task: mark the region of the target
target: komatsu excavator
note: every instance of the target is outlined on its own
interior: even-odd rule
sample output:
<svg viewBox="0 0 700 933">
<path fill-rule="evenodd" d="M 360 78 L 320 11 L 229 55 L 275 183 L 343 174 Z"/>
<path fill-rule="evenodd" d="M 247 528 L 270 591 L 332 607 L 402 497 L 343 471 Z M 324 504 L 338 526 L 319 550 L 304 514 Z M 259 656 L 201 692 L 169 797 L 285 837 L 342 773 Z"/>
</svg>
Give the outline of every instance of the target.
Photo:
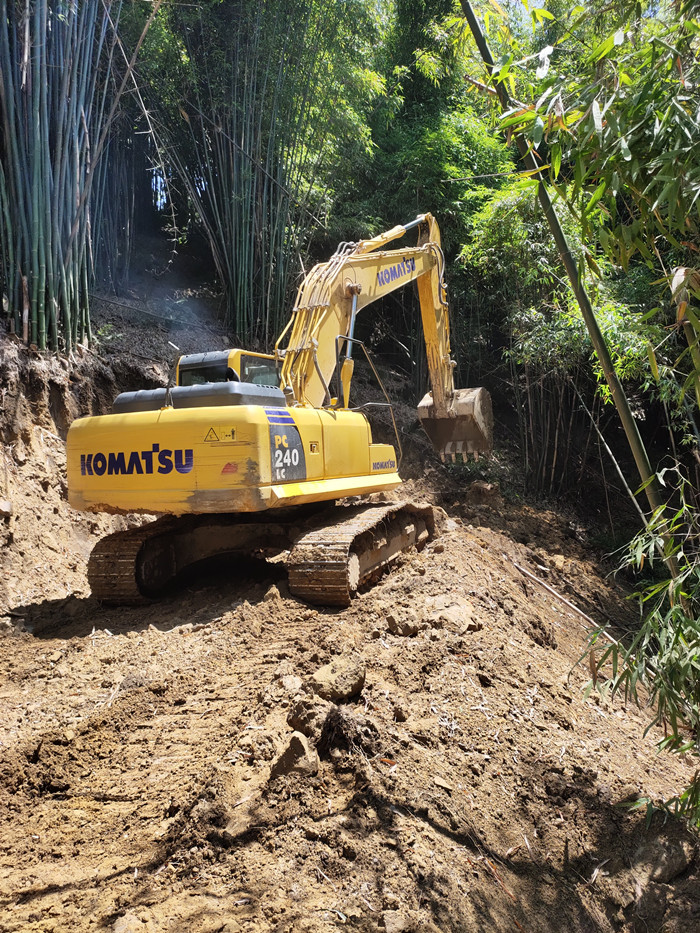
<svg viewBox="0 0 700 933">
<path fill-rule="evenodd" d="M 356 317 L 367 305 L 413 280 L 417 283 L 432 391 L 421 400 L 417 413 L 432 443 L 444 459 L 489 452 L 492 446 L 491 402 L 486 389 L 454 389 L 443 256 L 437 222 L 427 213 L 412 222 L 358 243 L 342 243 L 329 261 L 315 266 L 300 286 L 292 316 L 271 354 L 235 350 L 180 356 L 173 386 L 120 394 L 109 414 L 76 419 L 68 430 L 67 449 L 69 503 L 78 510 L 114 513 L 162 513 L 155 521 L 104 537 L 89 558 L 88 577 L 93 594 L 104 603 L 130 604 L 157 597 L 186 568 L 208 558 L 224 555 L 286 555 L 290 592 L 314 604 L 347 605 L 356 589 L 408 547 L 421 547 L 435 532 L 432 507 L 409 502 L 356 506 L 329 502 L 391 490 L 400 485 L 395 447 L 374 442 L 363 406 L 352 408 L 350 400 L 355 351 L 365 348 L 354 336 Z M 417 226 L 418 245 L 388 250 L 384 247 Z M 340 383 L 335 397 L 330 389 L 335 372 Z"/>
</svg>

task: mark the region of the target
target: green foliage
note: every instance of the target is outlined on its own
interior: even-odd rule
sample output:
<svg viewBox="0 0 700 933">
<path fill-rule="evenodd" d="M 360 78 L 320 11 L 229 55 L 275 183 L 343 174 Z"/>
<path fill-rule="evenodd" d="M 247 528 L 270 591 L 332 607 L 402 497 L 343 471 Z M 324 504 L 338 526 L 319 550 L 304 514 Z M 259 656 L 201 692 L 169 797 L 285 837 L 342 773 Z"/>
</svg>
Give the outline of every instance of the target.
<svg viewBox="0 0 700 933">
<path fill-rule="evenodd" d="M 491 136 L 473 111 L 463 108 L 426 113 L 421 110 L 406 112 L 394 121 L 386 133 L 378 132 L 374 136 L 378 147 L 373 166 L 377 188 L 383 195 L 383 214 L 404 220 L 437 204 L 444 244 L 452 253 L 464 239 L 469 216 L 487 196 L 494 183 L 501 180 L 498 176 L 511 170 L 511 163 L 507 150 Z"/>
<path fill-rule="evenodd" d="M 342 175 L 335 180 L 335 204 L 331 219 L 332 229 L 366 235 L 368 229 L 374 233 L 428 210 L 438 216 L 448 261 L 465 240 L 468 217 L 513 169 L 507 146 L 488 129 L 473 106 L 465 103 L 457 60 L 433 18 L 449 11 L 452 3 L 444 0 L 437 4 L 399 0 L 393 5 L 384 5 L 386 16 L 370 61 L 374 70 L 382 75 L 383 93 L 375 97 L 366 113 L 371 133 L 370 150 L 345 149 Z"/>
<path fill-rule="evenodd" d="M 531 308 L 513 313 L 510 322 L 512 345 L 511 354 L 518 365 L 531 367 L 535 372 L 565 375 L 575 371 L 590 355 L 591 347 L 582 318 L 574 309 L 554 307 L 548 310 Z"/>
<path fill-rule="evenodd" d="M 451 12 L 452 0 L 394 0 L 392 18 L 385 38 L 386 54 L 393 65 L 405 69 L 402 93 L 404 105 L 409 112 L 415 107 L 431 110 L 438 109 L 458 84 L 452 68 L 446 67 L 444 42 L 436 30 L 435 23 Z"/>
<path fill-rule="evenodd" d="M 517 181 L 497 192 L 472 218 L 470 226 L 471 242 L 462 249 L 461 259 L 469 275 L 478 278 L 493 303 L 504 308 L 502 323 L 508 329 L 511 355 L 519 365 L 527 365 L 542 373 L 557 371 L 563 374 L 573 371 L 593 356 L 592 346 L 569 283 L 561 280 L 558 255 L 535 197 L 532 181 Z M 610 350 L 618 377 L 625 382 L 643 382 L 648 376 L 648 346 L 662 342 L 665 336 L 660 327 L 646 320 L 640 310 L 618 298 L 617 292 L 625 292 L 614 279 L 614 270 L 601 260 L 600 267 L 605 276 L 591 291 L 598 321 Z M 583 249 L 573 218 L 566 220 L 568 238 L 574 254 L 580 261 Z M 605 396 L 609 391 L 600 368 L 595 365 L 600 390 Z M 647 282 L 635 292 L 629 286 L 626 294 L 642 297 L 639 293 L 649 288 Z"/>
<path fill-rule="evenodd" d="M 619 379 L 624 383 L 642 383 L 648 375 L 648 349 L 651 342 L 662 340 L 665 335 L 661 329 L 634 312 L 630 307 L 608 299 L 599 302 L 596 306 L 596 314 L 607 345 L 610 351 L 614 367 Z M 609 391 L 602 372 L 596 363 L 595 369 L 598 375 L 600 390 L 604 397 L 609 398 Z"/>
<path fill-rule="evenodd" d="M 664 727 L 664 738 L 658 741 L 658 748 L 700 759 L 700 516 L 694 484 L 675 466 L 661 472 L 657 478 L 668 493 L 669 503 L 654 515 L 646 528 L 630 545 L 622 565 L 642 570 L 655 569 L 659 553 L 674 555 L 679 571 L 673 579 L 663 574 L 645 587 L 638 595 L 646 607 L 646 615 L 639 629 L 627 645 L 609 641 L 608 632 L 600 631 L 593 636 L 591 647 L 605 646 L 596 661 L 597 685 L 636 703 L 653 709 L 653 718 L 648 728 L 659 725 Z M 666 807 L 700 825 L 700 778 L 699 774 L 684 791 L 666 803 Z"/>
<path fill-rule="evenodd" d="M 511 319 L 511 332 L 513 339 L 513 354 L 518 364 L 530 366 L 541 372 L 570 374 L 587 361 L 592 359 L 600 393 L 609 402 L 609 389 L 600 366 L 595 362 L 592 345 L 573 294 L 566 293 L 567 304 L 546 311 L 532 308 L 515 313 Z M 639 384 L 647 376 L 649 339 L 654 333 L 653 329 L 625 306 L 608 299 L 598 301 L 594 310 L 610 352 L 615 370 L 622 383 Z"/>
<path fill-rule="evenodd" d="M 700 96 L 698 91 L 700 26 L 695 5 L 650 4 L 647 9 L 634 2 L 605 6 L 586 4 L 570 10 L 551 0 L 546 10 L 533 9 L 535 54 L 527 54 L 532 45 L 524 49 L 521 38 L 505 32 L 502 22 L 498 36 L 508 51 L 501 59 L 499 76 L 508 83 L 517 102 L 501 118 L 501 127 L 523 131 L 548 171 L 550 179 L 577 213 L 584 237 L 595 236 L 613 261 L 626 268 L 635 253 L 651 264 L 669 247 L 692 253 L 700 246 L 700 171 L 696 154 L 700 136 Z"/>
<path fill-rule="evenodd" d="M 289 0 L 285 3 L 244 0 L 211 0 L 197 7 L 174 5 L 164 13 L 160 31 L 152 36 L 155 64 L 150 81 L 165 71 L 164 94 L 154 85 L 149 96 L 168 170 L 176 176 L 207 237 L 227 299 L 227 321 L 240 340 L 270 345 L 286 320 L 293 276 L 300 270 L 311 231 L 324 225 L 333 201 L 332 179 L 349 139 L 359 159 L 372 148 L 363 110 L 385 92 L 384 79 L 370 67 L 369 45 L 376 34 L 376 15 L 372 0 L 353 0 L 339 5 L 331 0 Z"/>
<path fill-rule="evenodd" d="M 531 181 L 517 180 L 491 194 L 488 201 L 471 217 L 469 225 L 469 241 L 462 249 L 460 258 L 469 275 L 480 280 L 481 285 L 494 303 L 502 302 L 508 310 L 514 301 L 519 305 L 528 305 L 543 301 L 549 302 L 553 291 L 560 287 L 559 259 L 546 222 L 537 204 L 535 189 Z M 574 251 L 579 246 L 574 238 Z"/>
<path fill-rule="evenodd" d="M 558 493 L 579 478 L 583 467 L 572 470 L 572 458 L 578 455 L 577 442 L 587 451 L 589 428 L 579 399 L 589 397 L 588 405 L 595 409 L 593 392 L 610 401 L 608 384 L 594 354 L 593 347 L 569 280 L 561 280 L 560 260 L 539 205 L 532 180 L 520 180 L 496 192 L 470 220 L 470 241 L 460 253 L 466 276 L 476 283 L 488 303 L 482 315 L 482 332 L 490 333 L 491 344 L 502 345 L 511 370 L 500 378 L 508 382 L 517 417 L 528 485 L 542 492 Z M 639 276 L 625 287 L 615 268 L 601 258 L 599 268 L 603 277 L 589 289 L 593 307 L 617 376 L 636 396 L 648 380 L 649 345 L 662 347 L 661 356 L 666 362 L 667 334 L 647 318 L 648 302 L 656 294 L 646 275 Z M 584 251 L 575 217 L 563 215 L 570 246 L 580 265 Z M 492 387 L 498 372 L 492 370 L 489 377 Z"/>
</svg>

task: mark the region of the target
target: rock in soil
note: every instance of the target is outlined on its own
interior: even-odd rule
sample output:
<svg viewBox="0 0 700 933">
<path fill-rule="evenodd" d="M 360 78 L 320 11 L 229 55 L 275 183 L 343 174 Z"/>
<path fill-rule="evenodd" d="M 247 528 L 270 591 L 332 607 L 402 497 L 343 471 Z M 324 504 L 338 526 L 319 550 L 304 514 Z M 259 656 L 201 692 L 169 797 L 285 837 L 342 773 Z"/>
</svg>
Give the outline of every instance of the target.
<svg viewBox="0 0 700 933">
<path fill-rule="evenodd" d="M 323 699 L 335 702 L 342 702 L 347 701 L 356 696 L 361 692 L 365 684 L 366 666 L 362 658 L 355 656 L 336 658 L 316 671 L 308 679 L 309 685 L 317 695 Z"/>
<path fill-rule="evenodd" d="M 319 761 L 317 753 L 310 745 L 306 736 L 299 732 L 293 732 L 285 749 L 272 766 L 270 774 L 271 780 L 285 774 L 296 773 L 308 776 L 316 774 L 319 769 Z"/>
</svg>

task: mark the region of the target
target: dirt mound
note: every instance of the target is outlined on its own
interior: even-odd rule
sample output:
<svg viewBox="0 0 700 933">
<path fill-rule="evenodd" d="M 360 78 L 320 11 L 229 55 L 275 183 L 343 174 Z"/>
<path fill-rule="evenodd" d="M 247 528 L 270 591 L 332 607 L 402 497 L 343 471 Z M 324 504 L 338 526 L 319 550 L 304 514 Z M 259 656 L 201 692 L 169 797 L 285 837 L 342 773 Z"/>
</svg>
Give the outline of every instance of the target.
<svg viewBox="0 0 700 933">
<path fill-rule="evenodd" d="M 493 484 L 466 484 L 429 459 L 425 474 L 400 492 L 431 500 L 448 512 L 445 530 L 423 552 L 411 554 L 343 611 L 312 608 L 290 596 L 281 566 L 247 563 L 195 577 L 183 592 L 137 610 L 101 608 L 89 595 L 84 568 L 91 544 L 123 519 L 75 514 L 65 500 L 63 435 L 75 413 L 98 410 L 119 390 L 165 380 L 164 366 L 114 354 L 112 366 L 88 353 L 71 366 L 3 343 L 0 358 L 3 391 L 1 498 L 12 506 L 0 522 L 3 546 L 0 600 L 0 807 L 0 931 L 110 930 L 119 933 L 174 931 L 329 931 L 343 926 L 363 931 L 690 931 L 699 928 L 696 840 L 682 825 L 629 808 L 632 802 L 676 794 L 692 774 L 680 761 L 655 755 L 656 733 L 644 737 L 645 715 L 583 692 L 588 668 L 575 665 L 585 648 L 589 623 L 538 581 L 546 583 L 598 623 L 616 626 L 635 614 L 571 520 L 503 501 Z"/>
<path fill-rule="evenodd" d="M 79 515 L 68 507 L 65 474 L 65 439 L 69 425 L 77 416 L 107 412 L 119 392 L 166 385 L 178 341 L 190 353 L 228 346 L 222 328 L 209 316 L 199 321 L 194 312 L 202 313 L 202 302 L 177 289 L 168 301 L 164 298 L 133 307 L 121 301 L 96 301 L 92 314 L 98 353 L 78 345 L 70 360 L 25 349 L 15 338 L 0 336 L 0 563 L 0 612 L 43 598 L 58 598 L 87 591 L 84 572 L 85 562 L 97 538 L 129 524 L 121 517 Z"/>
</svg>

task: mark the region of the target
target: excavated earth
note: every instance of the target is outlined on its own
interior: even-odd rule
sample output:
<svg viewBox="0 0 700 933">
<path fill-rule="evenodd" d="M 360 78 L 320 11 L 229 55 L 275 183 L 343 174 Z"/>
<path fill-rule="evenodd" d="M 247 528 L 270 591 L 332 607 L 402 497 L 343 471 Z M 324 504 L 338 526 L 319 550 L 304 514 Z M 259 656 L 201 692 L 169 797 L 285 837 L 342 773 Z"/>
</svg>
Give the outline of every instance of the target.
<svg viewBox="0 0 700 933">
<path fill-rule="evenodd" d="M 586 649 L 592 625 L 538 582 L 544 582 L 613 634 L 634 623 L 636 607 L 577 523 L 558 514 L 502 498 L 495 487 L 448 472 L 429 453 L 410 418 L 401 423 L 414 477 L 399 493 L 443 508 L 441 534 L 420 553 L 410 553 L 344 611 L 311 607 L 289 595 L 283 564 L 249 563 L 203 569 L 161 602 L 130 609 L 104 608 L 91 597 L 85 571 L 88 554 L 99 537 L 134 520 L 75 513 L 66 502 L 64 438 L 76 415 L 105 410 L 117 391 L 164 383 L 168 340 L 189 351 L 226 346 L 224 334 L 147 314 L 134 323 L 129 313 L 104 306 L 97 353 L 82 351 L 68 362 L 26 350 L 7 337 L 0 344 L 0 543 L 0 932 L 103 931 L 126 933 L 359 930 L 364 931 L 568 931 L 694 931 L 700 928 L 700 882 L 696 838 L 681 823 L 656 813 L 647 825 L 645 799 L 659 801 L 680 792 L 692 775 L 691 764 L 655 753 L 660 732 L 645 733 L 649 713 L 583 689 L 590 677 Z"/>
</svg>

